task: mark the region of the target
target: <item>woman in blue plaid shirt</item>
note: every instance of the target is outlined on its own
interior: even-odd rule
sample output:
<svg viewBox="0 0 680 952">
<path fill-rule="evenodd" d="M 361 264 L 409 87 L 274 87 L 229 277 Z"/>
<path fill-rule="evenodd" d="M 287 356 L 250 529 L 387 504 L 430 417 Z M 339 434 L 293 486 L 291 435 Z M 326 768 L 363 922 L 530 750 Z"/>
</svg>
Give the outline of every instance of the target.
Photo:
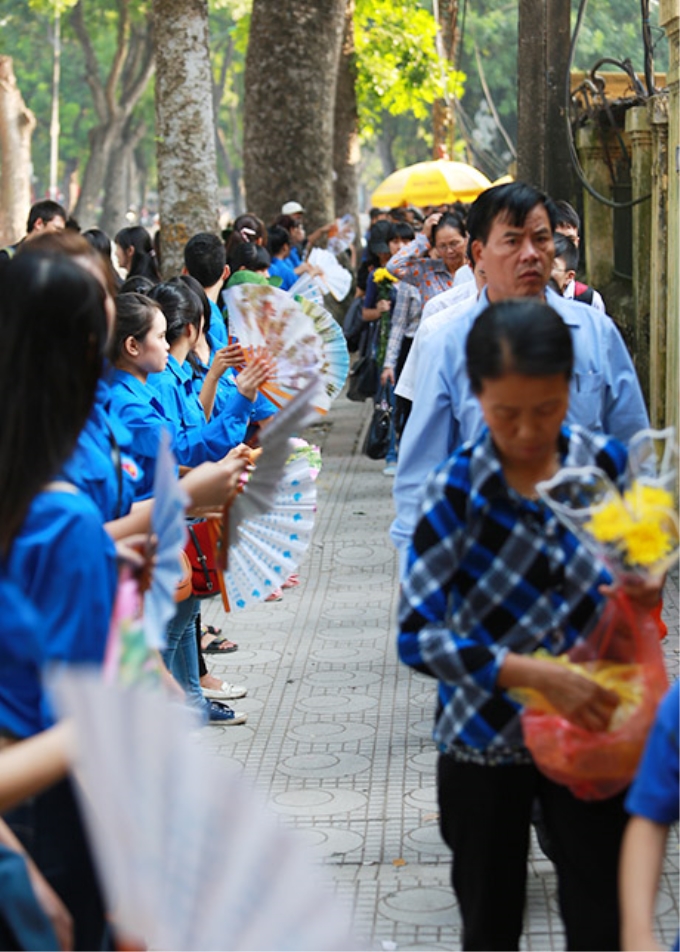
<svg viewBox="0 0 680 952">
<path fill-rule="evenodd" d="M 441 832 L 453 852 L 452 883 L 462 912 L 464 949 L 518 949 L 522 928 L 532 801 L 540 801 L 558 875 L 560 908 L 570 949 L 619 949 L 616 877 L 619 847 L 625 823 L 624 794 L 598 803 L 582 801 L 538 772 L 523 742 L 518 706 L 505 689 L 530 686 L 541 691 L 562 714 L 586 730 L 605 730 L 618 701 L 616 695 L 568 670 L 531 656 L 539 647 L 557 655 L 569 650 L 577 639 L 588 634 L 600 616 L 606 596 L 600 589 L 612 580 L 536 496 L 535 484 L 551 477 L 563 466 L 597 465 L 616 482 L 623 474 L 627 451 L 618 441 L 563 424 L 568 405 L 573 353 L 570 331 L 553 308 L 535 299 L 495 303 L 478 317 L 465 346 L 471 388 L 480 401 L 487 427 L 477 442 L 463 446 L 433 474 L 426 490 L 420 520 L 413 537 L 400 605 L 399 653 L 403 662 L 439 679 L 438 706 L 434 735 L 439 748 L 438 777 Z M 630 592 L 647 603 L 658 601 L 659 589 Z"/>
</svg>

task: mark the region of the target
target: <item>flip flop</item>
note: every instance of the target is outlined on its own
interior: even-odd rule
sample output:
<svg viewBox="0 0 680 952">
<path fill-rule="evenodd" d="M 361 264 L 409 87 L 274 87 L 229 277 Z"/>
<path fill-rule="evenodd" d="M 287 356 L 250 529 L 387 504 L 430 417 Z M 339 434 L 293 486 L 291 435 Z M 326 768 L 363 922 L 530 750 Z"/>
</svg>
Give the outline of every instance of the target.
<svg viewBox="0 0 680 952">
<path fill-rule="evenodd" d="M 238 645 L 225 638 L 221 639 L 216 639 L 206 647 L 201 649 L 204 654 L 224 654 L 234 652 L 238 649 Z"/>
</svg>

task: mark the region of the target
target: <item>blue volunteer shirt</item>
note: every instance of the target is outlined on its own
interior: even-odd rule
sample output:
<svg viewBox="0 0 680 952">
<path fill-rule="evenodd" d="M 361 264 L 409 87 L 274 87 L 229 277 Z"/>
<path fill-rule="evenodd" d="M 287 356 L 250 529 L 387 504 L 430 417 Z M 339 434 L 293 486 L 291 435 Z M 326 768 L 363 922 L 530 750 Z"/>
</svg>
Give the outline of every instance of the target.
<svg viewBox="0 0 680 952">
<path fill-rule="evenodd" d="M 40 674 L 41 663 L 38 642 L 41 632 L 45 627 L 45 621 L 17 585 L 4 576 L 0 581 L 0 610 L 3 620 L 0 630 L 0 732 L 16 738 L 29 737 L 39 732 L 42 725 L 40 713 L 42 692 Z"/>
</svg>

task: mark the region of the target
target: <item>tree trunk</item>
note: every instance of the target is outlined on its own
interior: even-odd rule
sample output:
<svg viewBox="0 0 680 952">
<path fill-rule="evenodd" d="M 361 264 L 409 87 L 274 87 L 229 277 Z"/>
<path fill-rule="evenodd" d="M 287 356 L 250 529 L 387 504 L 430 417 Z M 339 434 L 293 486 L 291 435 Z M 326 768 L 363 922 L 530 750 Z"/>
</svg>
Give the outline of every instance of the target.
<svg viewBox="0 0 680 952">
<path fill-rule="evenodd" d="M 357 167 L 360 157 L 358 134 L 358 112 L 356 96 L 356 70 L 354 44 L 354 0 L 348 0 L 345 16 L 345 26 L 339 62 L 335 106 L 334 149 L 334 169 L 335 173 L 334 192 L 336 217 L 351 213 L 357 222 L 357 235 L 359 234 L 358 221 L 358 184 Z"/>
<path fill-rule="evenodd" d="M 100 222 L 100 201 L 108 183 L 117 184 L 117 169 L 108 170 L 112 161 L 117 163 L 123 137 L 134 109 L 145 90 L 154 68 L 152 31 L 131 24 L 130 0 L 118 0 L 118 33 L 116 50 L 105 81 L 102 80 L 93 42 L 85 21 L 82 0 L 73 9 L 71 23 L 84 53 L 86 64 L 86 80 L 90 88 L 99 124 L 90 132 L 90 153 L 83 177 L 79 198 L 73 213 L 84 229 Z M 114 232 L 124 224 L 124 219 L 113 218 L 112 209 L 118 207 L 119 197 L 111 197 L 106 215 L 106 226 Z M 108 201 L 104 193 L 105 206 Z"/>
<path fill-rule="evenodd" d="M 444 98 L 435 101 L 433 105 L 433 159 L 452 159 L 454 154 L 455 122 L 452 102 L 448 99 Z M 437 37 L 437 50 L 445 70 L 452 70 L 455 66 L 454 60 L 455 54 L 457 17 L 458 13 L 458 0 L 439 0 L 438 7 L 439 23 L 439 31 Z"/>
<path fill-rule="evenodd" d="M 131 169 L 134 163 L 134 151 L 146 132 L 146 125 L 142 122 L 134 123 L 132 119 L 128 119 L 117 146 L 110 154 L 104 185 L 104 202 L 102 210 L 100 227 L 111 236 L 122 227 L 131 203 L 132 186 L 131 177 Z"/>
<path fill-rule="evenodd" d="M 0 56 L 0 247 L 15 241 L 24 235 L 31 202 L 31 137 L 36 124 L 35 116 L 26 106 L 17 85 L 11 56 Z"/>
<path fill-rule="evenodd" d="M 254 0 L 245 70 L 244 146 L 244 173 L 248 208 L 269 223 L 279 214 L 281 205 L 290 200 L 299 201 L 306 208 L 308 227 L 312 229 L 334 218 L 333 185 L 333 128 L 338 61 L 347 0 L 280 0 L 276 4 L 266 0 Z"/>
<path fill-rule="evenodd" d="M 184 245 L 191 236 L 200 231 L 219 232 L 218 186 L 215 143 L 215 128 L 208 34 L 208 0 L 154 0 L 154 33 L 156 38 L 156 122 L 160 220 L 163 269 L 166 276 L 179 273 L 182 266 Z"/>
</svg>

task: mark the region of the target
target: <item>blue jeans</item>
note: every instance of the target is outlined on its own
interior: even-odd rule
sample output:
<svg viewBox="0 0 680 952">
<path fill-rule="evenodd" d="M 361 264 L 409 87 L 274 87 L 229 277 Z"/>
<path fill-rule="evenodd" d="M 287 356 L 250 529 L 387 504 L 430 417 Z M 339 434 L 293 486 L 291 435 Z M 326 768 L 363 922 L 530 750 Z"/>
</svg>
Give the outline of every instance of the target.
<svg viewBox="0 0 680 952">
<path fill-rule="evenodd" d="M 205 721 L 207 717 L 209 705 L 202 692 L 200 684 L 196 635 L 196 622 L 200 612 L 200 600 L 193 595 L 178 604 L 176 614 L 168 626 L 167 633 L 167 646 L 161 653 L 166 666 L 186 693 L 187 701 L 191 707 L 195 708 Z"/>
<path fill-rule="evenodd" d="M 385 385 L 386 394 L 392 409 L 389 440 L 389 443 L 385 459 L 386 464 L 397 463 L 397 443 L 395 422 L 396 414 L 396 397 L 391 383 L 388 380 Z"/>
</svg>

